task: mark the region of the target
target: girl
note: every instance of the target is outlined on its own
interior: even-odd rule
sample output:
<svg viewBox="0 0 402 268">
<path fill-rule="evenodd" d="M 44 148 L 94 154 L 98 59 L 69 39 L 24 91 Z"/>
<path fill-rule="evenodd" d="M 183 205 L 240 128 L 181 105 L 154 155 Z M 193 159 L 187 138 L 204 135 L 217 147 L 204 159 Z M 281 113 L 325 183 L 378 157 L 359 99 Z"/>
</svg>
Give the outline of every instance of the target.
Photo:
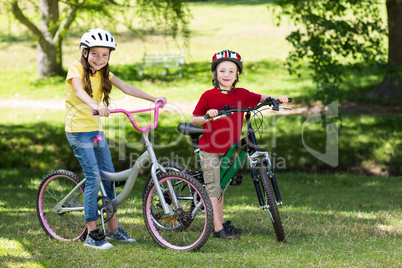
<svg viewBox="0 0 402 268">
<path fill-rule="evenodd" d="M 155 102 L 162 100 L 166 105 L 167 101 L 165 97 L 157 98 L 148 94 L 133 86 L 124 82 L 109 71 L 109 62 L 111 51 L 116 49 L 116 42 L 114 38 L 108 31 L 99 28 L 90 30 L 81 37 L 80 47 L 81 59 L 73 62 L 68 71 L 66 82 L 66 108 L 65 129 L 67 138 L 83 170 L 86 180 L 84 199 L 85 218 L 88 230 L 88 235 L 84 243 L 85 247 L 104 250 L 113 247 L 104 237 L 114 239 L 124 242 L 135 242 L 134 238 L 130 238 L 118 223 L 116 213 L 108 223 L 106 234 L 97 229 L 95 222 L 98 218 L 97 201 L 101 180 L 106 191 L 108 198 L 113 199 L 115 195 L 112 182 L 102 181 L 99 173 L 99 169 L 114 173 L 114 168 L 106 138 L 104 134 L 99 117 L 92 115 L 92 110 L 97 110 L 100 116 L 109 116 L 110 93 L 113 85 L 129 95 Z"/>
</svg>

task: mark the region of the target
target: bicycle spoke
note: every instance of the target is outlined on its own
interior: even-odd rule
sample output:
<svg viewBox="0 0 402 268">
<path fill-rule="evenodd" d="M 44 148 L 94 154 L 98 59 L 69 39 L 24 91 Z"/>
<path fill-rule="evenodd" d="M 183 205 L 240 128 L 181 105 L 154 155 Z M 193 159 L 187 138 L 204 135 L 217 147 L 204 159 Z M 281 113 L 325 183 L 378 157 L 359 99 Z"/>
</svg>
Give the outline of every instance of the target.
<svg viewBox="0 0 402 268">
<path fill-rule="evenodd" d="M 162 189 L 165 183 L 170 183 L 175 186 L 174 192 L 180 205 L 175 208 L 170 200 L 170 195 L 169 191 L 164 191 L 164 197 L 166 201 L 172 208 L 174 215 L 166 215 L 160 205 L 161 199 L 156 193 L 154 185 L 149 185 L 144 200 L 144 218 L 146 222 L 147 228 L 151 235 L 161 246 L 177 250 L 197 250 L 203 246 L 208 239 L 213 228 L 212 215 L 212 206 L 205 190 L 200 183 L 189 176 L 178 172 L 172 171 L 162 174 L 158 178 Z M 199 208 L 208 207 L 204 211 Z"/>
<path fill-rule="evenodd" d="M 71 241 L 80 239 L 84 234 L 86 230 L 84 213 L 83 208 L 83 186 L 79 187 L 80 191 L 71 199 L 61 207 L 66 208 L 79 208 L 69 211 L 69 210 L 59 213 L 55 211 L 55 206 L 58 206 L 59 202 L 65 198 L 75 187 L 80 181 L 77 175 L 69 171 L 62 170 L 58 170 L 47 175 L 40 185 L 37 194 L 37 203 L 36 205 L 38 218 L 42 227 L 49 236 L 61 240 Z"/>
</svg>

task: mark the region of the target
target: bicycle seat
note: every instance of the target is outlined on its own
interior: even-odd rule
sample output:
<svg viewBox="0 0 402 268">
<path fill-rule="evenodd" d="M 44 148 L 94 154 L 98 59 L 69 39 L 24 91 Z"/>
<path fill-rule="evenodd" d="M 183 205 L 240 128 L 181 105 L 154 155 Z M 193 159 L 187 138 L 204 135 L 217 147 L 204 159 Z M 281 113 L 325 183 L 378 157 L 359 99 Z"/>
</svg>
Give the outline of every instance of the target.
<svg viewBox="0 0 402 268">
<path fill-rule="evenodd" d="M 196 139 L 197 138 L 204 133 L 203 128 L 198 127 L 193 125 L 190 123 L 180 123 L 177 128 L 178 131 L 183 134 L 191 136 L 192 139 Z"/>
</svg>

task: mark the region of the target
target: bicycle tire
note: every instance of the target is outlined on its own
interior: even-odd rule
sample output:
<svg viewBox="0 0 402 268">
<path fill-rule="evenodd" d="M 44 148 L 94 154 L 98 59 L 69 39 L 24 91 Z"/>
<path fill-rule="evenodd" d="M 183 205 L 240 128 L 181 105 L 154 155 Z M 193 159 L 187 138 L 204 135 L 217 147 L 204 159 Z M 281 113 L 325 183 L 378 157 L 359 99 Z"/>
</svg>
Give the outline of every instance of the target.
<svg viewBox="0 0 402 268">
<path fill-rule="evenodd" d="M 169 162 L 165 162 L 161 163 L 161 166 L 167 171 L 177 171 L 185 173 L 187 173 L 188 170 L 182 165 L 176 162 L 175 162 L 167 161 Z M 149 186 L 149 185 L 153 183 L 151 174 L 149 174 L 146 179 L 144 185 L 143 189 L 143 193 L 142 197 L 144 198 L 146 192 Z M 159 174 L 158 172 L 157 175 Z"/>
<path fill-rule="evenodd" d="M 199 182 L 189 175 L 176 171 L 171 171 L 157 175 L 159 184 L 164 191 L 164 196 L 166 201 L 173 211 L 174 215 L 165 215 L 154 185 L 149 183 L 143 202 L 143 213 L 144 219 L 147 229 L 151 236 L 161 247 L 179 251 L 196 251 L 202 248 L 208 240 L 213 230 L 213 214 L 212 205 L 205 189 Z M 175 208 L 169 197 L 168 187 L 165 185 L 168 181 L 172 184 L 177 198 L 180 203 L 179 209 Z"/>
<path fill-rule="evenodd" d="M 263 166 L 261 166 L 258 171 L 260 176 L 259 175 L 260 179 L 265 195 L 265 200 L 266 204 L 264 204 L 269 206 L 268 211 L 269 209 L 270 216 L 276 236 L 278 242 L 283 242 L 285 241 L 285 237 L 282 224 L 280 217 L 279 212 L 274 194 L 272 190 L 272 187 L 270 183 L 268 178 L 267 169 Z"/>
<path fill-rule="evenodd" d="M 184 173 L 191 175 L 187 169 L 182 165 L 176 162 L 172 162 L 168 161 L 169 162 L 164 162 L 160 164 L 165 168 L 166 171 L 176 171 Z M 153 184 L 153 181 L 151 175 L 149 174 L 144 185 L 143 194 L 143 198 L 144 198 L 146 191 L 150 184 Z M 178 227 L 182 228 L 185 228 L 191 224 L 191 220 L 188 220 L 185 225 L 181 226 Z M 192 208 L 194 208 L 195 207 L 193 203 Z M 200 209 L 204 209 L 202 206 Z M 185 185 L 181 186 L 184 187 L 185 187 Z M 160 226 L 161 228 L 164 226 Z M 157 176 L 159 173 L 158 171 Z M 166 195 L 165 198 L 166 200 Z"/>
<path fill-rule="evenodd" d="M 38 189 L 36 199 L 36 210 L 39 221 L 43 229 L 48 236 L 52 238 L 64 241 L 73 241 L 85 239 L 87 231 L 85 223 L 85 216 L 83 207 L 84 201 L 84 184 L 78 190 L 68 201 L 64 203 L 63 207 L 82 207 L 82 210 L 77 210 L 60 213 L 57 213 L 56 205 L 68 195 L 81 180 L 75 173 L 67 170 L 57 170 L 48 174 L 42 181 Z"/>
</svg>

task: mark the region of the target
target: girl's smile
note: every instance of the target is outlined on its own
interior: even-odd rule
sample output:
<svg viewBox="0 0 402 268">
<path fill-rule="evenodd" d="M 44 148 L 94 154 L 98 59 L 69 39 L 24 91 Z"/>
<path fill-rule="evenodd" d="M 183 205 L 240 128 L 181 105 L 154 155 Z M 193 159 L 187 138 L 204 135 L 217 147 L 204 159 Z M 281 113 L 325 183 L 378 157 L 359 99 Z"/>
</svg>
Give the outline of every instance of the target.
<svg viewBox="0 0 402 268">
<path fill-rule="evenodd" d="M 93 71 L 98 71 L 107 65 L 110 57 L 110 50 L 109 48 L 99 47 L 94 47 L 90 49 L 89 54 L 89 56 L 87 50 L 84 52 L 84 56 L 88 57 L 88 62 L 90 66 Z"/>
</svg>

